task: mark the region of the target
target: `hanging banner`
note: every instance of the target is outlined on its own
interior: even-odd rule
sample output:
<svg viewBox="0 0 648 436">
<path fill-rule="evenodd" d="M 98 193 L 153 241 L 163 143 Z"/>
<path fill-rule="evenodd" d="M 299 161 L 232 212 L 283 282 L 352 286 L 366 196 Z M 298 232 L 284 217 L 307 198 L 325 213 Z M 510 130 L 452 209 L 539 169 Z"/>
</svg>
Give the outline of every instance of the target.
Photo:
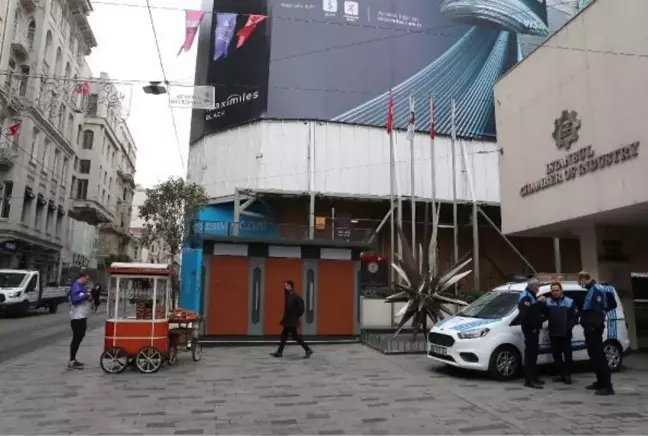
<svg viewBox="0 0 648 436">
<path fill-rule="evenodd" d="M 212 86 L 197 86 L 193 87 L 185 86 L 176 86 L 170 85 L 169 90 L 170 104 L 172 107 L 188 109 L 203 109 L 208 110 L 215 109 L 215 88 Z"/>
<path fill-rule="evenodd" d="M 199 26 L 206 12 L 202 11 L 186 10 L 185 25 L 185 40 L 179 51 L 177 56 L 179 56 L 183 51 L 186 52 L 190 50 L 192 46 Z"/>
</svg>

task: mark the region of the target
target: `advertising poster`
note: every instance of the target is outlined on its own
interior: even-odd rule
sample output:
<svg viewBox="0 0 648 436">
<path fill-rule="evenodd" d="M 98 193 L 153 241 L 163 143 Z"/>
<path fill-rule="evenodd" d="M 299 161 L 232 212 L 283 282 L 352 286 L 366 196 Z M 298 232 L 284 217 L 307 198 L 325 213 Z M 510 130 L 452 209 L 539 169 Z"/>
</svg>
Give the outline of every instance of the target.
<svg viewBox="0 0 648 436">
<path fill-rule="evenodd" d="M 394 127 L 407 127 L 409 95 L 414 95 L 416 130 L 425 132 L 430 126 L 430 96 L 436 101 L 435 126 L 438 134 L 450 134 L 451 99 L 455 99 L 457 107 L 456 126 L 459 137 L 495 138 L 493 87 L 498 78 L 530 52 L 557 27 L 567 21 L 570 13 L 551 8 L 551 2 L 563 0 L 248 0 L 239 2 L 216 0 L 213 13 L 211 52 L 214 56 L 209 68 L 209 84 L 216 87 L 216 109 L 205 113 L 206 134 L 259 118 L 310 119 L 384 127 L 390 88 L 394 95 Z M 237 36 L 250 22 L 250 14 L 263 14 L 265 19 L 258 22 L 241 47 L 237 47 Z M 548 17 L 557 17 L 553 24 Z"/>
<path fill-rule="evenodd" d="M 207 70 L 207 84 L 214 87 L 215 99 L 213 109 L 204 111 L 205 127 L 205 135 L 260 118 L 266 112 L 270 50 L 270 30 L 266 0 L 247 0 L 241 1 L 215 0 L 211 22 L 209 60 Z"/>
</svg>

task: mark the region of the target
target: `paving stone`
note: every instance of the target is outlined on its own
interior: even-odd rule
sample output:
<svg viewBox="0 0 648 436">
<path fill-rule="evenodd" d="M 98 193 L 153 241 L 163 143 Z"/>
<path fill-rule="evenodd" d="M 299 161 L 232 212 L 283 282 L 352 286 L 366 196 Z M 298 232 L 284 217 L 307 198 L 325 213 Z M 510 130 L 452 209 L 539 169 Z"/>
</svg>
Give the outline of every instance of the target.
<svg viewBox="0 0 648 436">
<path fill-rule="evenodd" d="M 643 399 L 648 393 L 648 355 L 634 355 L 625 360 L 629 369 L 613 376 L 617 396 L 600 398 L 583 388 L 594 379 L 591 373 L 576 373 L 572 387 L 548 383 L 545 390 L 530 392 L 522 387 L 522 382 L 498 383 L 478 374 L 449 370 L 420 356 L 385 356 L 359 344 L 321 346 L 310 361 L 302 361 L 300 350 L 289 347 L 282 361 L 270 360 L 267 347 L 206 348 L 201 363 L 182 358 L 175 367 L 164 366 L 157 374 L 143 375 L 132 369 L 111 377 L 89 363 L 83 371 L 64 371 L 67 340 L 0 364 L 0 434 L 377 434 L 644 434 L 648 424 L 648 416 Z M 80 351 L 80 358 L 88 363 L 100 356 L 103 333 L 99 330 L 89 332 Z"/>
</svg>

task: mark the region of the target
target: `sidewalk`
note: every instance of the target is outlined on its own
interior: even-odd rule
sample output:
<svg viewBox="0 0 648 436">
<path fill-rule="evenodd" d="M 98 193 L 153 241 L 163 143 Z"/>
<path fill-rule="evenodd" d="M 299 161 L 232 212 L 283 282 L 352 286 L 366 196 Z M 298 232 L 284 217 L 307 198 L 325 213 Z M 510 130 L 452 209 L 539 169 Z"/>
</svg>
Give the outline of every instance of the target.
<svg viewBox="0 0 648 436">
<path fill-rule="evenodd" d="M 302 350 L 294 346 L 287 348 L 284 359 L 272 359 L 268 355 L 272 348 L 263 347 L 207 348 L 201 363 L 194 363 L 189 354 L 181 354 L 177 367 L 164 366 L 157 374 L 145 375 L 130 370 L 115 376 L 104 374 L 97 363 L 102 349 L 103 329 L 89 332 L 78 357 L 88 366 L 84 371 L 66 371 L 67 340 L 0 364 L 0 434 L 352 434 L 641 434 L 646 432 L 648 417 L 645 404 L 648 392 L 648 375 L 645 355 L 632 364 L 644 370 L 632 369 L 614 377 L 618 396 L 597 398 L 583 388 L 591 379 L 591 374 L 578 374 L 572 387 L 549 384 L 544 391 L 523 390 L 520 383 L 499 383 L 473 376 L 463 377 L 440 370 L 421 356 L 384 356 L 359 344 L 318 346 L 311 360 L 301 360 Z"/>
</svg>

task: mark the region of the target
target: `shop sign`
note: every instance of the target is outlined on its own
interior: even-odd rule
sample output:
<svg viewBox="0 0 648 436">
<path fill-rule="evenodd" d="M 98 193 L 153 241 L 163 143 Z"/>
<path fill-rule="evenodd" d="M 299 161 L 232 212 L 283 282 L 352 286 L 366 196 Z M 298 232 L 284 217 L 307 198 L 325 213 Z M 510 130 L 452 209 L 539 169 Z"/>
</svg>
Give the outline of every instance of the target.
<svg viewBox="0 0 648 436">
<path fill-rule="evenodd" d="M 88 266 L 89 262 L 89 258 L 87 258 L 87 257 L 77 253 L 73 253 L 73 266 L 82 268 L 86 268 Z"/>
<path fill-rule="evenodd" d="M 326 217 L 324 216 L 316 216 L 315 219 L 315 226 L 317 230 L 324 230 L 326 227 Z"/>
<path fill-rule="evenodd" d="M 2 249 L 3 249 L 10 252 L 16 252 L 18 249 L 18 243 L 15 241 L 4 241 L 2 244 Z"/>
<path fill-rule="evenodd" d="M 564 157 L 547 163 L 544 177 L 533 182 L 525 184 L 520 190 L 520 195 L 524 197 L 587 174 L 631 160 L 638 157 L 640 143 L 639 141 L 620 147 L 607 153 L 597 156 L 591 145 L 579 149 L 574 152 L 568 154 Z M 555 120 L 552 136 L 558 149 L 569 150 L 573 144 L 578 141 L 581 124 L 576 111 L 568 111 L 564 110 L 559 118 Z"/>
</svg>

